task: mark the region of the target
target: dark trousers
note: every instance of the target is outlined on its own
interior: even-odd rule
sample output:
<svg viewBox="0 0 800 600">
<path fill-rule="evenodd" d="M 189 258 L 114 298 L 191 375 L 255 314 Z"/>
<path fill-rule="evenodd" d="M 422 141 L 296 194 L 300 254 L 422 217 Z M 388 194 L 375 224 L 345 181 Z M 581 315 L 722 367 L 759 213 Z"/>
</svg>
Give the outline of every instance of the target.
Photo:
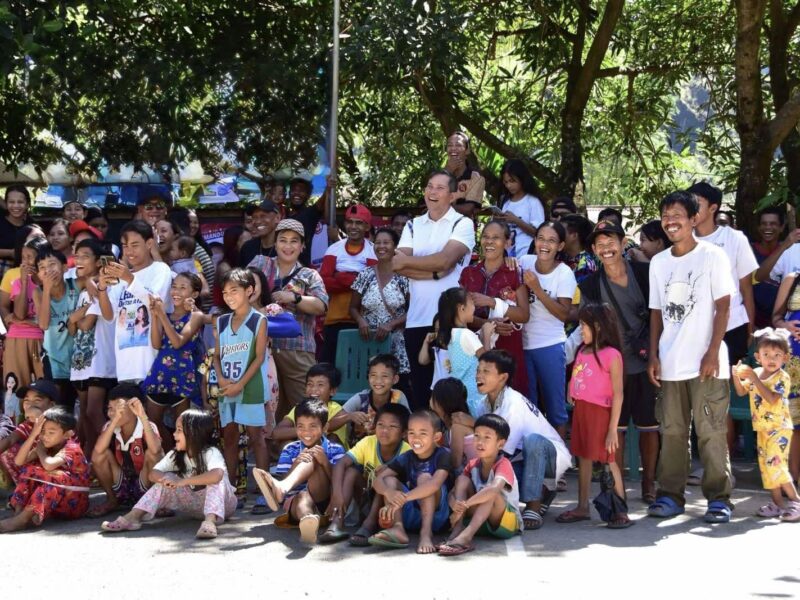
<svg viewBox="0 0 800 600">
<path fill-rule="evenodd" d="M 411 371 L 411 387 L 413 397 L 409 399 L 412 411 L 428 408 L 430 396 L 430 388 L 433 376 L 433 362 L 425 366 L 419 364 L 418 356 L 426 335 L 433 331 L 432 327 L 405 328 L 404 335 L 405 343 Z"/>
</svg>

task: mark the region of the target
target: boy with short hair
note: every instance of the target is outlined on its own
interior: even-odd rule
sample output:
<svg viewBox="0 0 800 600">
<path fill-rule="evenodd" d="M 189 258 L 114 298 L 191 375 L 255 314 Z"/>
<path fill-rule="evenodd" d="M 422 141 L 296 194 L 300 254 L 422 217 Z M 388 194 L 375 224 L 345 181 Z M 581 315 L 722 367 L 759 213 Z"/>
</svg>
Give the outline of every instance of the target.
<svg viewBox="0 0 800 600">
<path fill-rule="evenodd" d="M 356 495 L 358 506 L 369 506 L 368 514 L 355 533 L 350 538 L 350 544 L 354 546 L 367 546 L 369 538 L 377 528 L 378 512 L 383 505 L 383 496 L 372 493 L 372 486 L 376 473 L 392 460 L 411 448 L 403 439 L 408 426 L 409 412 L 408 407 L 395 403 L 389 403 L 378 408 L 372 427 L 375 433 L 365 437 L 352 447 L 333 469 L 331 499 L 327 511 L 331 518 L 331 525 L 320 538 L 321 543 L 331 543 L 340 541 L 349 537 L 343 530 L 345 515 L 352 499 Z"/>
<path fill-rule="evenodd" d="M 449 498 L 449 503 L 453 512 L 450 520 L 454 527 L 447 543 L 440 545 L 439 554 L 445 556 L 455 556 L 474 550 L 472 540 L 477 533 L 507 539 L 521 532 L 523 523 L 519 508 L 519 489 L 513 467 L 503 452 L 503 448 L 510 435 L 510 425 L 500 416 L 493 414 L 484 414 L 475 421 L 474 432 L 475 448 L 478 456 L 468 462 L 463 472 L 456 480 L 454 489 Z"/>
<path fill-rule="evenodd" d="M 164 300 L 166 312 L 171 312 L 170 288 L 173 275 L 168 265 L 153 260 L 154 237 L 152 225 L 140 220 L 132 220 L 122 227 L 121 234 L 123 257 L 130 264 L 130 269 L 120 262 L 111 262 L 102 269 L 100 280 L 97 286 L 98 302 L 90 307 L 86 314 L 101 315 L 106 321 L 115 322 L 115 350 L 118 382 L 140 383 L 147 375 L 157 354 L 151 343 L 150 329 L 152 318 L 148 309 L 151 295 Z"/>
<path fill-rule="evenodd" d="M 289 516 L 290 521 L 299 524 L 302 542 L 312 544 L 316 542 L 321 516 L 330 497 L 332 468 L 344 455 L 344 447 L 325 438 L 328 409 L 319 399 L 308 399 L 298 405 L 295 412 L 296 429 L 298 440 L 287 445 L 280 455 L 275 474 L 287 476 L 282 480 L 277 482 L 268 471 L 257 468 L 253 470 L 253 476 L 269 506 L 274 512 L 282 503 Z"/>
<path fill-rule="evenodd" d="M 65 279 L 64 275 L 67 269 L 67 261 L 63 253 L 47 245 L 39 251 L 36 262 L 37 273 L 43 287 L 34 289 L 34 298 L 39 326 L 44 332 L 43 346 L 46 353 L 49 378 L 59 386 L 62 400 L 69 408 L 74 404 L 75 393 L 71 381 L 71 362 L 74 338 L 69 333 L 67 323 L 71 314 L 76 310 L 80 293 L 74 278 Z"/>
<path fill-rule="evenodd" d="M 477 416 L 493 413 L 505 419 L 511 430 L 503 448 L 510 460 L 521 487 L 521 500 L 526 506 L 522 514 L 524 529 L 529 530 L 539 529 L 543 524 L 543 517 L 556 494 L 556 482 L 570 466 L 571 457 L 560 435 L 530 401 L 508 385 L 509 379 L 515 371 L 515 362 L 512 356 L 504 350 L 491 350 L 481 355 L 476 375 L 477 389 L 483 396 L 477 408 Z"/>
<path fill-rule="evenodd" d="M 374 491 L 383 496 L 385 505 L 379 512 L 380 526 L 391 525 L 367 539 L 370 545 L 386 548 L 404 548 L 408 546 L 407 530 L 420 530 L 420 540 L 417 550 L 418 555 L 435 553 L 437 549 L 433 542 L 433 533 L 441 530 L 447 525 L 449 513 L 447 498 L 448 491 L 447 484 L 451 463 L 450 450 L 438 445 L 442 438 L 440 418 L 429 409 L 413 412 L 409 420 L 408 441 L 411 449 L 392 460 L 376 477 L 373 486 Z"/>
<path fill-rule="evenodd" d="M 17 426 L 11 434 L 0 440 L 0 472 L 16 486 L 20 470 L 15 461 L 16 457 L 25 441 L 30 437 L 35 421 L 42 413 L 60 402 L 60 393 L 58 387 L 52 382 L 43 379 L 39 379 L 26 386 L 19 388 L 16 393 L 19 399 L 25 420 Z"/>
<path fill-rule="evenodd" d="M 144 494 L 150 486 L 149 473 L 163 456 L 163 452 L 157 427 L 150 422 L 140 399 L 141 392 L 138 387 L 130 384 L 120 384 L 110 390 L 108 406 L 108 419 L 92 451 L 92 468 L 106 495 L 105 502 L 90 509 L 89 516 L 100 517 L 122 506 L 126 507 L 133 506 Z"/>
<path fill-rule="evenodd" d="M 50 515 L 66 519 L 76 519 L 82 517 L 88 508 L 89 478 L 90 468 L 75 436 L 77 421 L 73 415 L 59 406 L 47 410 L 37 417 L 30 435 L 21 448 L 15 459 L 15 463 L 20 469 L 19 481 L 9 503 L 16 514 L 0 522 L 0 533 L 20 530 L 32 526 L 39 526 Z"/>
<path fill-rule="evenodd" d="M 349 416 L 342 412 L 342 407 L 339 403 L 332 400 L 341 381 L 341 374 L 338 368 L 329 363 L 319 363 L 310 368 L 307 373 L 305 395 L 309 399 L 318 399 L 327 407 L 328 411 L 327 431 L 331 432 L 329 438 L 340 444 L 345 445 L 348 439 L 346 425 Z M 280 442 L 297 439 L 295 424 L 295 409 L 292 409 L 273 430 L 271 439 Z"/>
<path fill-rule="evenodd" d="M 369 388 L 355 394 L 342 405 L 342 410 L 346 415 L 348 426 L 347 444 L 352 447 L 357 441 L 365 436 L 374 433 L 373 425 L 376 412 L 388 403 L 400 404 L 410 411 L 407 399 L 402 391 L 392 388 L 399 380 L 400 362 L 396 356 L 389 354 L 380 354 L 370 358 L 368 365 L 368 378 Z"/>
</svg>

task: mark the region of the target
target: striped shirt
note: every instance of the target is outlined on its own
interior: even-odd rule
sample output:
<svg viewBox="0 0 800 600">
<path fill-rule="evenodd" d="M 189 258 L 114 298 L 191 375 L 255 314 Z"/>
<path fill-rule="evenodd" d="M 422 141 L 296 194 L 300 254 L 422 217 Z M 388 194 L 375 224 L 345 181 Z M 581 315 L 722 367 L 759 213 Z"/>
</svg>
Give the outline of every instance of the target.
<svg viewBox="0 0 800 600">
<path fill-rule="evenodd" d="M 286 445 L 280 455 L 275 471 L 277 475 L 283 476 L 289 473 L 294 462 L 306 448 L 301 440 L 297 440 Z M 324 435 L 321 441 L 321 445 L 332 467 L 345 455 L 344 449 L 339 443 L 331 442 Z M 291 497 L 306 489 L 306 483 L 302 483 L 297 486 L 287 493 L 286 498 Z"/>
</svg>

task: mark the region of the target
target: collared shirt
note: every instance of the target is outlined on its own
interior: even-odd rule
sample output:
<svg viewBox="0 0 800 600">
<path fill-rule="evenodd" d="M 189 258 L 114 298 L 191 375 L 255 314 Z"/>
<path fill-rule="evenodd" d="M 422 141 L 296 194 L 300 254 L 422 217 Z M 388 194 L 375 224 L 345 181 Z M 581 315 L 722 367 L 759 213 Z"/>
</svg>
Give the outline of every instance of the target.
<svg viewBox="0 0 800 600">
<path fill-rule="evenodd" d="M 283 476 L 290 472 L 294 462 L 306 448 L 302 440 L 296 440 L 286 445 L 282 451 L 275 469 L 275 474 Z M 331 442 L 324 435 L 320 443 L 331 465 L 335 465 L 345 454 L 344 449 L 339 443 Z M 305 482 L 297 486 L 287 493 L 285 497 L 289 498 L 306 489 L 307 485 Z"/>
<path fill-rule="evenodd" d="M 262 256 L 256 256 L 247 267 L 254 267 L 262 271 L 270 285 L 270 291 L 287 291 L 305 296 L 312 296 L 320 299 L 327 307 L 329 299 L 323 280 L 318 272 L 299 263 L 294 266 L 287 275 L 292 275 L 287 281 L 281 281 L 276 259 Z M 295 312 L 296 318 L 301 327 L 302 335 L 295 338 L 277 338 L 272 341 L 272 346 L 275 350 L 316 352 L 316 345 L 314 337 L 316 316 L 301 312 Z M 290 305 L 287 310 L 294 311 L 295 307 Z"/>
<path fill-rule="evenodd" d="M 454 240 L 464 245 L 466 249 L 464 256 L 458 261 L 451 272 L 437 280 L 410 280 L 410 301 L 406 324 L 406 328 L 431 327 L 434 316 L 438 309 L 438 300 L 442 292 L 452 287 L 458 287 L 461 272 L 468 263 L 475 244 L 475 233 L 472 220 L 461 215 L 451 206 L 443 216 L 434 222 L 426 213 L 406 223 L 398 247 L 410 249 L 415 257 L 428 256 L 442 251 L 449 241 Z"/>
</svg>

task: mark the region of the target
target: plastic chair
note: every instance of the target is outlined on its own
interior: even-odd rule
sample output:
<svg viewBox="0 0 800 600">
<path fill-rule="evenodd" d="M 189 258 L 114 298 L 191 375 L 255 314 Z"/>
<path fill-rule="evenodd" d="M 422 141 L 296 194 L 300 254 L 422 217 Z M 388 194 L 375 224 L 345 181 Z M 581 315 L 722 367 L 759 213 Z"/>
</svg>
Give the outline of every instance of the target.
<svg viewBox="0 0 800 600">
<path fill-rule="evenodd" d="M 355 394 L 368 388 L 368 363 L 370 358 L 378 354 L 391 353 L 391 337 L 379 342 L 373 338 L 367 341 L 362 339 L 357 328 L 339 331 L 336 353 L 336 365 L 342 375 L 342 381 L 333 399 L 341 404 L 345 402 Z"/>
</svg>

